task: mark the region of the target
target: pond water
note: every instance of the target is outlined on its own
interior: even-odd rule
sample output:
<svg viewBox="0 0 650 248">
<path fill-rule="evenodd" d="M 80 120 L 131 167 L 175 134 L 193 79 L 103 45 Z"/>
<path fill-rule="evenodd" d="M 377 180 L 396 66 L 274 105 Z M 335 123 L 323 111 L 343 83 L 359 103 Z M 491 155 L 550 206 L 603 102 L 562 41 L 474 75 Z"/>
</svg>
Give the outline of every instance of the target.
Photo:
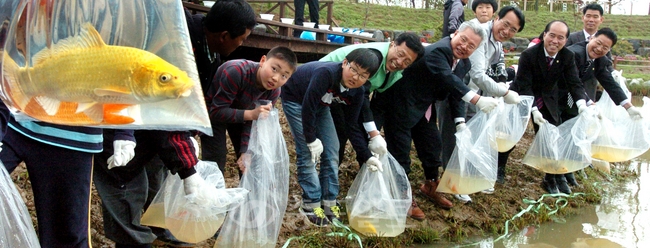
<svg viewBox="0 0 650 248">
<path fill-rule="evenodd" d="M 626 169 L 637 172 L 638 177 L 624 183 L 613 183 L 605 182 L 601 184 L 604 190 L 601 204 L 580 208 L 583 212 L 577 215 L 564 218 L 557 222 L 546 223 L 538 227 L 534 226 L 527 227 L 513 232 L 505 238 L 495 241 L 496 237 L 474 239 L 478 242 L 470 245 L 440 244 L 432 246 L 417 246 L 421 247 L 450 247 L 513 248 L 551 248 L 556 247 L 589 248 L 650 247 L 650 150 L 632 161 L 626 168 L 622 165 L 618 165 L 617 169 Z M 642 106 L 640 99 L 635 97 L 633 101 L 635 106 Z"/>
</svg>

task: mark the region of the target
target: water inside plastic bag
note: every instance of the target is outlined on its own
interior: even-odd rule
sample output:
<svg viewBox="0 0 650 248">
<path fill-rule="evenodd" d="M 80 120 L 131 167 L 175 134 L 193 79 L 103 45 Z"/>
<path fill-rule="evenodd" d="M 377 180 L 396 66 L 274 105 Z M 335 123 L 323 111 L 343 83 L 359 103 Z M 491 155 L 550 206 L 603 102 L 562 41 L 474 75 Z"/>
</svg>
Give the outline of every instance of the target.
<svg viewBox="0 0 650 248">
<path fill-rule="evenodd" d="M 138 129 L 186 130 L 192 129 L 211 134 L 209 119 L 195 64 L 181 1 L 171 0 L 147 0 L 125 1 L 98 0 L 94 1 L 69 0 L 51 1 L 19 1 L 11 21 L 2 24 L 8 27 L 2 60 L 3 80 L 1 96 L 18 121 L 34 119 L 58 124 Z M 164 83 L 176 80 L 181 74 L 169 74 L 167 69 L 151 72 L 152 64 L 136 63 L 140 69 L 130 67 L 133 73 L 124 77 L 137 82 L 145 82 L 144 78 L 157 82 L 158 88 L 146 87 L 141 84 L 118 85 L 114 80 L 105 80 L 92 92 L 78 92 L 71 87 L 65 87 L 74 81 L 80 85 L 101 82 L 99 80 L 121 75 L 117 70 L 134 64 L 123 62 L 126 53 L 92 54 L 80 48 L 95 48 L 97 44 L 82 38 L 88 24 L 98 31 L 102 41 L 110 47 L 131 48 L 153 54 L 183 72 L 193 83 L 188 94 L 165 94 L 153 99 L 143 97 L 142 92 L 159 92 Z M 126 121 L 111 122 L 108 113 L 126 117 Z M 48 68 L 38 66 L 53 60 L 62 61 Z M 19 98 L 19 92 L 37 92 L 33 95 L 26 94 L 24 98 Z M 63 95 L 83 96 L 72 99 L 59 97 Z M 153 77 L 140 76 L 139 72 Z M 67 74 L 84 76 L 71 77 Z M 124 63 L 115 64 L 117 60 Z M 64 80 L 56 80 L 67 76 Z M 59 87 L 56 83 L 64 83 Z"/>
</svg>

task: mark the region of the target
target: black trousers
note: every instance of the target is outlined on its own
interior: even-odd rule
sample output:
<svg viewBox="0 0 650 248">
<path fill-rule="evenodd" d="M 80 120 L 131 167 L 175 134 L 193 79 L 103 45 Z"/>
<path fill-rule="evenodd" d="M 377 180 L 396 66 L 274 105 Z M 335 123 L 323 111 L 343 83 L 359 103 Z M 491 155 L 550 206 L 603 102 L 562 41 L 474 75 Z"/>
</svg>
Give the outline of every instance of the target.
<svg viewBox="0 0 650 248">
<path fill-rule="evenodd" d="M 241 154 L 240 152 L 241 142 L 241 135 L 244 123 L 212 123 L 213 135 L 212 137 L 205 135 L 201 135 L 201 156 L 203 161 L 213 161 L 217 163 L 221 171 L 224 172 L 228 151 L 226 137 L 227 137 L 226 132 L 228 133 L 234 149 L 237 160 Z"/>
<path fill-rule="evenodd" d="M 302 27 L 304 20 L 304 8 L 305 2 L 308 4 L 310 21 L 316 23 L 314 28 L 318 28 L 319 18 L 319 4 L 318 0 L 294 0 L 295 13 L 295 17 L 294 24 Z M 294 30 L 294 37 L 300 37 L 302 31 L 298 30 Z"/>
</svg>

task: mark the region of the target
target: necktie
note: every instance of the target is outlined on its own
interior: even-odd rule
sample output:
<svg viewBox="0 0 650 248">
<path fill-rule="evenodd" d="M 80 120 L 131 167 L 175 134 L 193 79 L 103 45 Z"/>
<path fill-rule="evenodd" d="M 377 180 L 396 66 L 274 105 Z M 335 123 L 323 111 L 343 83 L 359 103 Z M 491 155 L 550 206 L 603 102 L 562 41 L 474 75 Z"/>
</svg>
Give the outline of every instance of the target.
<svg viewBox="0 0 650 248">
<path fill-rule="evenodd" d="M 590 41 L 591 40 L 593 36 L 591 34 L 589 37 L 588 35 L 587 41 Z"/>
<path fill-rule="evenodd" d="M 591 59 L 587 60 L 586 66 L 585 67 L 583 71 L 583 75 L 588 72 L 588 71 L 592 65 L 593 64 L 593 60 L 589 60 Z"/>
<path fill-rule="evenodd" d="M 541 110 L 544 104 L 543 102 L 543 98 L 541 96 L 536 99 L 535 100 L 535 106 L 540 110 Z"/>
<path fill-rule="evenodd" d="M 428 108 L 425 114 L 425 118 L 427 119 L 427 123 L 430 119 L 432 114 L 432 103 Z"/>
</svg>

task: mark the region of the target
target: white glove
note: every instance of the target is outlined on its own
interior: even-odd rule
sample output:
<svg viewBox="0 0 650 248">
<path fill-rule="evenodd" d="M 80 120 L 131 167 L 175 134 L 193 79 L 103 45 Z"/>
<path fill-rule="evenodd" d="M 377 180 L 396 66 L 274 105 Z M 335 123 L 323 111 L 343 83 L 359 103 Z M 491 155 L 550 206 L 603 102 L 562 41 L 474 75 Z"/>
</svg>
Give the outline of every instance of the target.
<svg viewBox="0 0 650 248">
<path fill-rule="evenodd" d="M 382 156 L 387 153 L 387 144 L 384 138 L 380 135 L 377 135 L 369 139 L 368 149 L 369 148 L 371 152 L 379 156 Z"/>
<path fill-rule="evenodd" d="M 190 195 L 195 194 L 199 192 L 199 189 L 205 182 L 198 172 L 188 177 L 183 180 L 185 195 Z"/>
<path fill-rule="evenodd" d="M 460 123 L 456 125 L 456 132 L 461 132 L 467 128 L 466 124 L 464 123 Z"/>
<path fill-rule="evenodd" d="M 135 142 L 127 140 L 114 140 L 113 144 L 114 148 L 114 154 L 110 157 L 109 157 L 107 161 L 108 165 L 108 169 L 113 169 L 111 168 L 125 166 L 135 155 L 135 151 L 134 151 L 136 144 Z"/>
<path fill-rule="evenodd" d="M 643 118 L 643 116 L 639 109 L 634 106 L 632 106 L 628 108 L 627 111 L 630 116 L 630 117 L 635 118 Z"/>
<path fill-rule="evenodd" d="M 498 104 L 499 101 L 491 97 L 480 97 L 476 103 L 476 107 L 477 107 L 482 111 L 486 113 L 488 113 L 494 109 Z"/>
<path fill-rule="evenodd" d="M 366 164 L 371 171 L 374 172 L 378 171 L 383 172 L 383 167 L 382 162 L 378 159 L 376 157 L 372 156 L 366 162 Z"/>
<path fill-rule="evenodd" d="M 197 160 L 199 157 L 199 146 L 197 140 L 192 136 L 190 136 L 190 139 L 195 149 L 195 153 Z"/>
<path fill-rule="evenodd" d="M 578 107 L 578 110 L 579 114 L 588 109 L 588 107 L 585 100 L 583 99 L 581 99 L 575 102 L 577 107 Z"/>
<path fill-rule="evenodd" d="M 544 119 L 543 116 L 536 107 L 532 109 L 533 120 L 536 124 L 541 126 L 542 124 L 547 123 L 547 120 Z"/>
<path fill-rule="evenodd" d="M 504 98 L 504 102 L 508 104 L 519 104 L 521 99 L 520 98 L 519 94 L 517 92 L 510 90 L 502 97 Z"/>
<path fill-rule="evenodd" d="M 316 140 L 313 142 L 307 144 L 308 147 L 311 153 L 311 160 L 313 163 L 317 163 L 320 159 L 320 156 L 323 151 L 323 148 L 322 143 L 317 137 Z"/>
</svg>

